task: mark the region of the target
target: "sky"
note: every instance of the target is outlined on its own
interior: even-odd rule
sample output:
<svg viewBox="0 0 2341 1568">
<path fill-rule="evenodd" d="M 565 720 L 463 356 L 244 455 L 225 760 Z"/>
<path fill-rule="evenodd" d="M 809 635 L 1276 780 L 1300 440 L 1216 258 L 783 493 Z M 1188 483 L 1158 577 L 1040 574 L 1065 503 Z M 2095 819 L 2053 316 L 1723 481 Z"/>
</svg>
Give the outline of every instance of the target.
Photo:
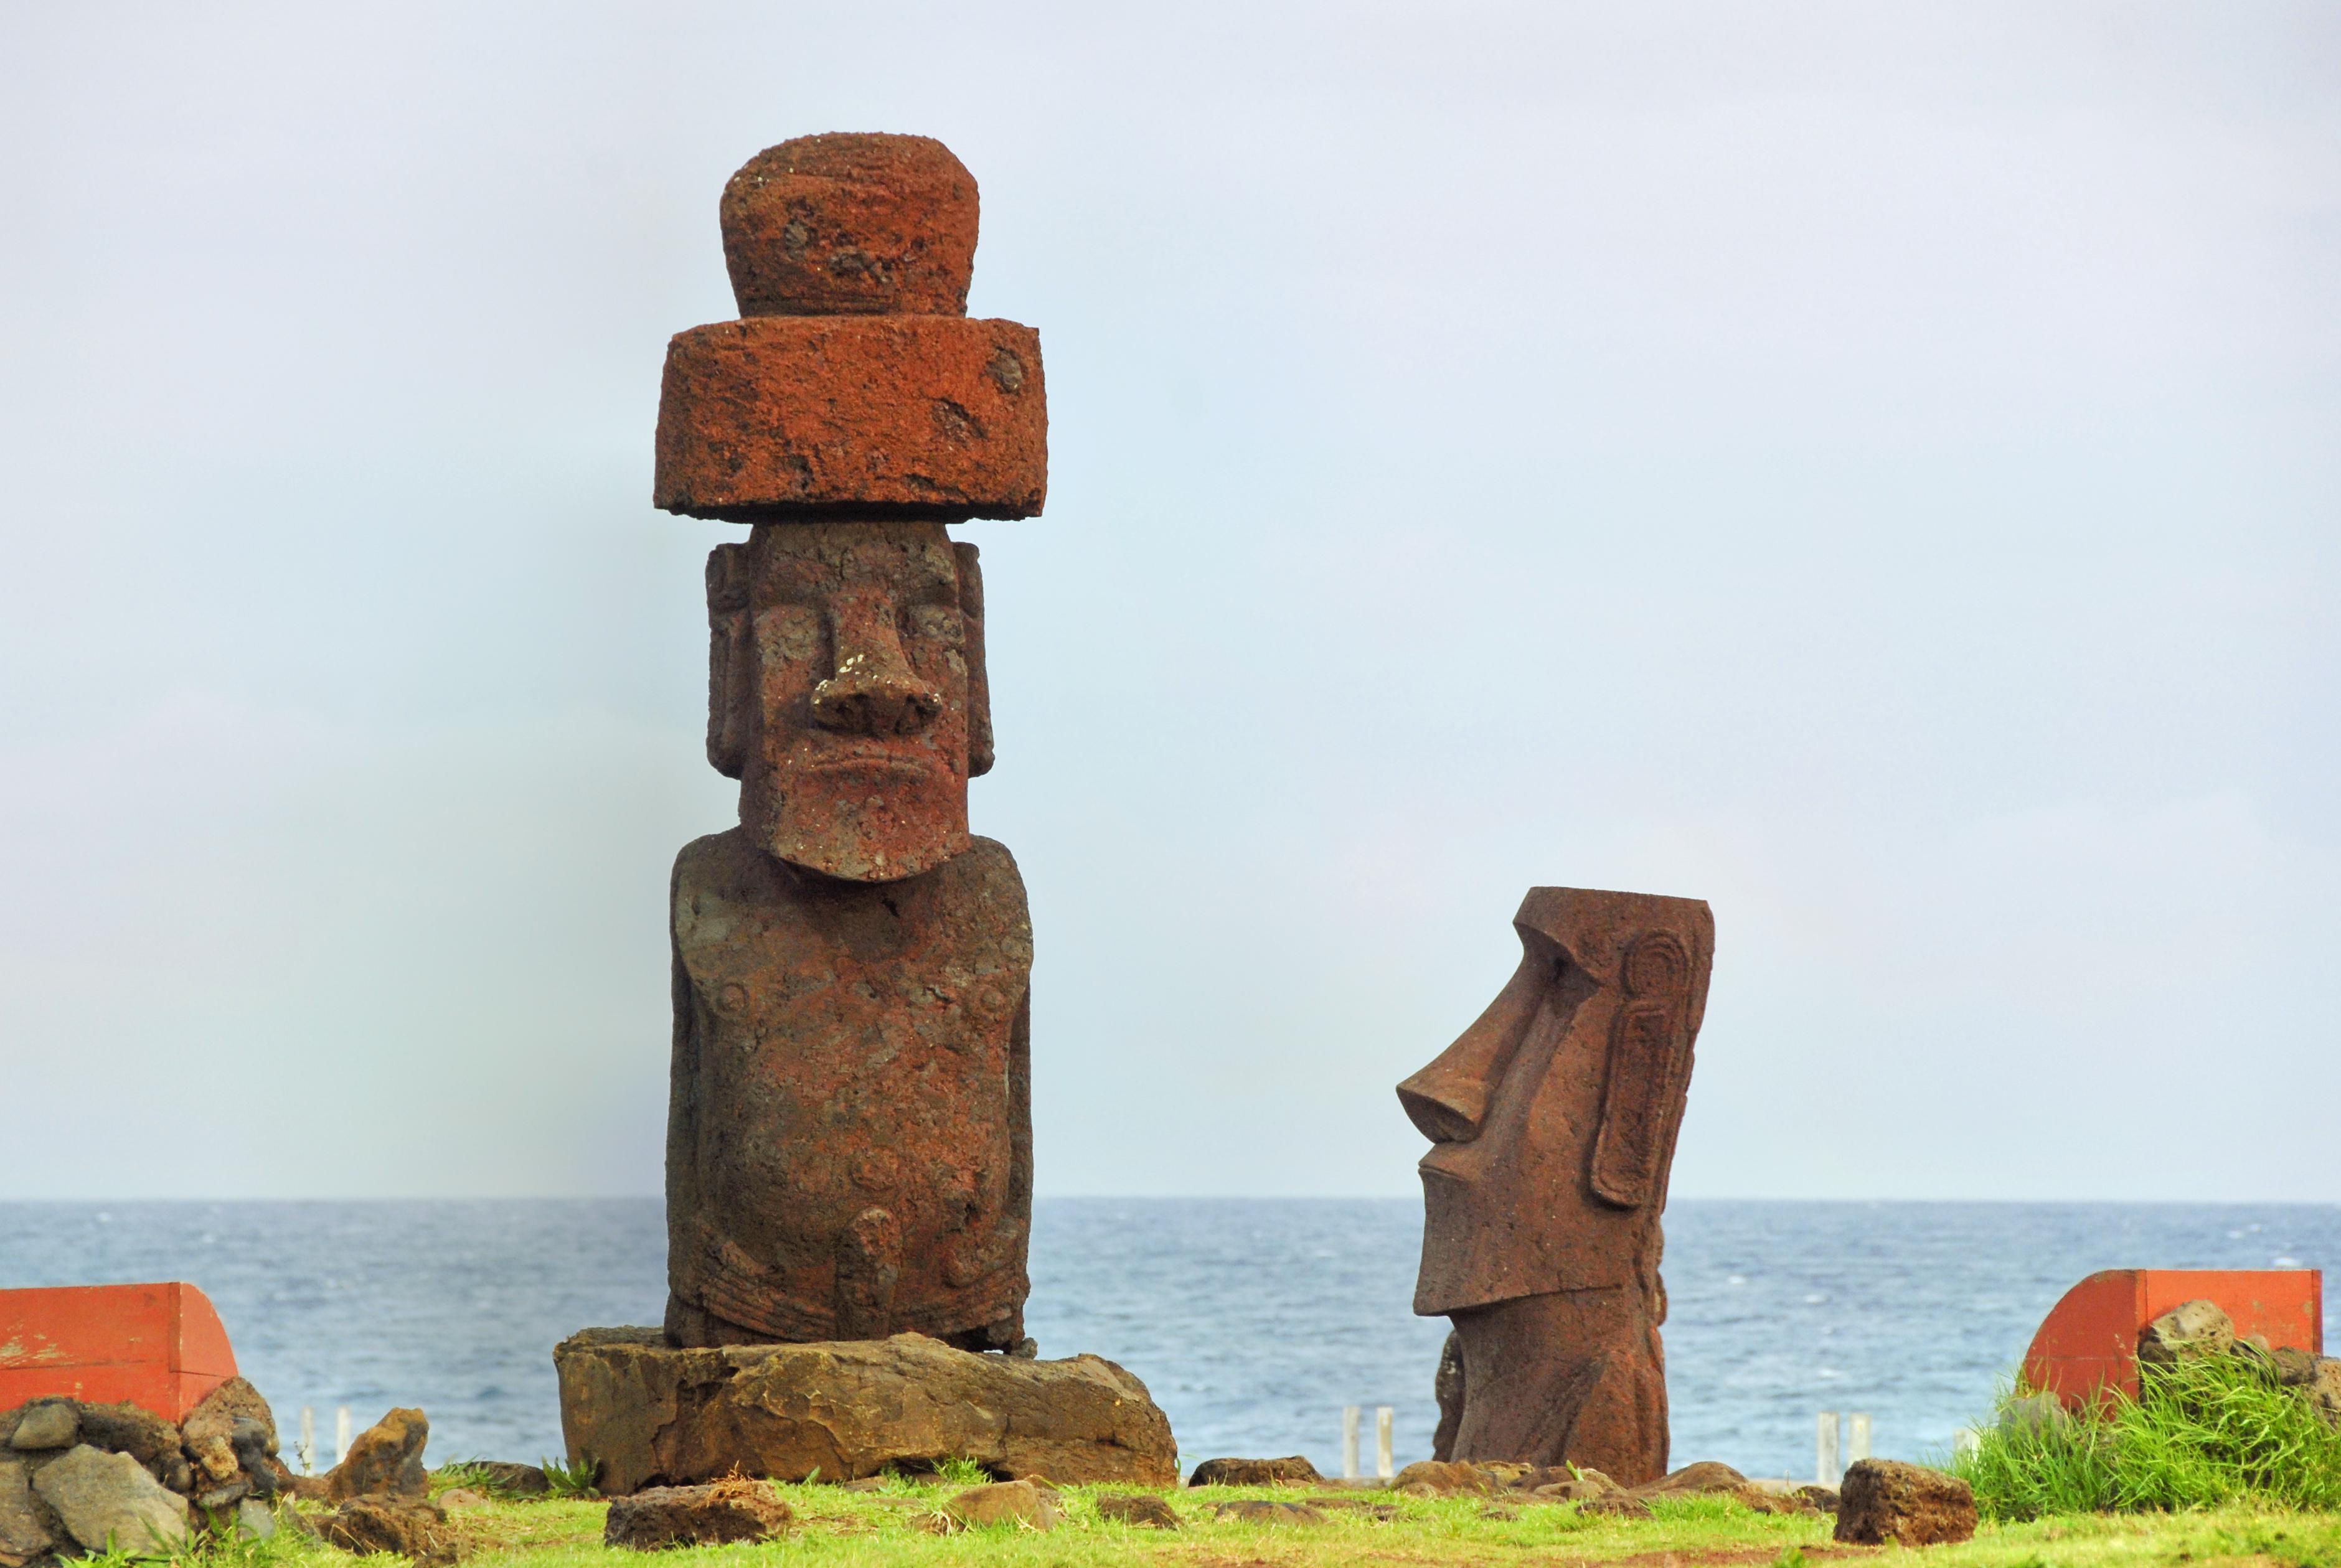
<svg viewBox="0 0 2341 1568">
<path fill-rule="evenodd" d="M 1422 1146 L 1391 1091 L 1477 1016 L 1519 958 L 1509 918 L 1531 885 L 1625 888 L 1708 899 L 1718 948 L 1673 1189 L 1679 1197 L 2337 1200 L 2341 1075 L 2340 634 L 2341 11 L 2319 5 L 1848 4 L 468 5 L 0 8 L 0 1083 L 14 1198 L 655 1194 L 668 1057 L 665 876 L 683 842 L 732 823 L 736 792 L 704 764 L 704 551 L 742 531 L 651 509 L 651 438 L 666 337 L 732 314 L 715 218 L 723 180 L 761 147 L 819 130 L 911 131 L 946 141 L 981 184 L 972 311 L 1035 325 L 1046 352 L 1052 471 L 1045 515 L 960 529 L 983 548 L 999 767 L 972 786 L 974 826 L 1011 847 L 1032 898 L 1038 1186 L 1043 1194 L 1410 1195 Z"/>
</svg>

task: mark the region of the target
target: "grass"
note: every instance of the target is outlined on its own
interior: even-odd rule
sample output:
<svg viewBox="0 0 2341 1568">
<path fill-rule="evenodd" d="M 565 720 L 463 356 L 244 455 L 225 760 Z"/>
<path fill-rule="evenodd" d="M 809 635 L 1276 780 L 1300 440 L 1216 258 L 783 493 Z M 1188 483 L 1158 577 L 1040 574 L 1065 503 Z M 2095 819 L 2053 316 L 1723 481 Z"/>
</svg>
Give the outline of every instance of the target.
<svg viewBox="0 0 2341 1568">
<path fill-rule="evenodd" d="M 1180 1532 L 1161 1532 L 1100 1519 L 1094 1499 L 1107 1488 L 1065 1488 L 1065 1522 L 1046 1534 L 1001 1526 L 939 1536 L 924 1525 L 965 1478 L 896 1474 L 878 1491 L 852 1492 L 823 1484 L 774 1485 L 800 1519 L 788 1539 L 759 1545 L 692 1549 L 658 1554 L 657 1568 L 953 1568 L 961 1563 L 1020 1568 L 1089 1568 L 1135 1563 L 1170 1568 L 1397 1568 L 1490 1564 L 1624 1565 L 1633 1568 L 1828 1568 L 1829 1559 L 1876 1556 L 1876 1549 L 1835 1546 L 1828 1517 L 1759 1514 L 1726 1497 L 1698 1497 L 1655 1503 L 1650 1521 L 1584 1515 L 1571 1503 L 1489 1504 L 1479 1499 L 1410 1499 L 1381 1492 L 1260 1488 L 1177 1489 L 1166 1494 L 1183 1521 Z M 1986 1524 L 1972 1543 L 1924 1550 L 1928 1568 L 2341 1568 L 2341 1518 L 2239 1503 L 2195 1513 L 2090 1516 Z M 497 1503 L 453 1513 L 471 1568 L 649 1568 L 643 1556 L 602 1545 L 605 1503 L 575 1498 Z M 268 1542 L 214 1546 L 185 1559 L 189 1568 L 360 1568 L 359 1560 L 284 1529 Z M 1382 1521 L 1369 1508 L 1329 1506 L 1323 1526 L 1252 1525 L 1216 1520 L 1212 1505 L 1241 1497 L 1386 1506 L 1394 1516 Z M 393 1559 L 368 1559 L 363 1568 L 405 1568 Z"/>
<path fill-rule="evenodd" d="M 2017 1522 L 2064 1513 L 2163 1512 L 2253 1503 L 2296 1510 L 2341 1509 L 2341 1432 L 2326 1427 L 2297 1391 L 2276 1386 L 2242 1356 L 2199 1356 L 2167 1367 L 2146 1366 L 2137 1400 L 2112 1396 L 2090 1414 L 2025 1422 L 2016 1390 L 2002 1397 L 2002 1418 L 1949 1467 L 1970 1482 L 1984 1518 Z"/>
</svg>

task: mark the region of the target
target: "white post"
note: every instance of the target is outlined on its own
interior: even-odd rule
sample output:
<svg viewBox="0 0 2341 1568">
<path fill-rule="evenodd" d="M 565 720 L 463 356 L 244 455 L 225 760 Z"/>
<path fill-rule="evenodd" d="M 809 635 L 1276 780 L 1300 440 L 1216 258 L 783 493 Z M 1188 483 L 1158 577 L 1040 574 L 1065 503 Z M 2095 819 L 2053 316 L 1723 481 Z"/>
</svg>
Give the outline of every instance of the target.
<svg viewBox="0 0 2341 1568">
<path fill-rule="evenodd" d="M 1342 1477 L 1348 1481 L 1359 1478 L 1360 1426 L 1360 1406 L 1351 1404 L 1343 1407 L 1341 1424 L 1341 1446 Z"/>
<path fill-rule="evenodd" d="M 337 1408 L 335 1421 L 336 1466 L 347 1458 L 352 1440 L 352 1419 L 350 1407 L 344 1405 Z"/>
<path fill-rule="evenodd" d="M 1817 1415 L 1817 1483 L 1826 1488 L 1837 1488 L 1842 1480 L 1839 1455 L 1839 1414 L 1834 1411 L 1823 1411 Z"/>
<path fill-rule="evenodd" d="M 1376 1409 L 1377 1454 L 1377 1477 L 1386 1481 L 1394 1477 L 1393 1434 L 1394 1408 L 1382 1404 Z"/>
<path fill-rule="evenodd" d="M 315 1450 L 314 1416 L 314 1407 L 304 1405 L 301 1409 L 299 1422 L 299 1438 L 295 1452 L 303 1474 L 312 1473 L 312 1464 Z"/>
<path fill-rule="evenodd" d="M 1848 1464 L 1869 1458 L 1871 1454 L 1871 1415 L 1868 1413 L 1854 1413 L 1849 1418 L 1850 1427 L 1847 1446 L 1846 1457 Z"/>
</svg>

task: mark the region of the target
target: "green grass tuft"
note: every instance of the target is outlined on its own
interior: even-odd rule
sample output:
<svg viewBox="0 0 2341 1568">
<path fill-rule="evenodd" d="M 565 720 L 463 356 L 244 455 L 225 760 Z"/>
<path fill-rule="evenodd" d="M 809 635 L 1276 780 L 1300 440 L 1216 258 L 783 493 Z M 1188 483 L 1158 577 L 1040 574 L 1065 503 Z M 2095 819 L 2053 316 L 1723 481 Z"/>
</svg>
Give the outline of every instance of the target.
<svg viewBox="0 0 2341 1568">
<path fill-rule="evenodd" d="M 597 1495 L 595 1488 L 600 1470 L 600 1461 L 588 1457 L 572 1464 L 550 1458 L 540 1460 L 539 1467 L 546 1475 L 551 1497 L 562 1499 L 591 1498 Z"/>
<path fill-rule="evenodd" d="M 2024 1420 L 2013 1391 L 1999 1401 L 2003 1418 L 1983 1434 L 1976 1449 L 1955 1457 L 1949 1467 L 1973 1486 L 1978 1509 L 1986 1519 L 2020 1522 L 2061 1513 L 2167 1512 L 2246 1503 L 2306 1510 L 2341 1509 L 2341 1433 L 2326 1426 L 2297 1391 L 2276 1386 L 2243 1356 L 2195 1356 L 2168 1366 L 2145 1366 L 2137 1401 L 2113 1394 L 2087 1415 Z"/>
</svg>

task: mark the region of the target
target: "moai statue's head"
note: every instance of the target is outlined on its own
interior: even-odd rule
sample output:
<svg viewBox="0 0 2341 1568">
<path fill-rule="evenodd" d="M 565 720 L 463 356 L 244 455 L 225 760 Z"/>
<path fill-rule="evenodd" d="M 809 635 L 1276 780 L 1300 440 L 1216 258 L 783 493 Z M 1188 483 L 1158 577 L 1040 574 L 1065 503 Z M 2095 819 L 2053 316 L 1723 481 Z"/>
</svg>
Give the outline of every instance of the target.
<svg viewBox="0 0 2341 1568">
<path fill-rule="evenodd" d="M 742 822 L 758 846 L 787 862 L 835 878 L 881 882 L 920 874 L 968 848 L 966 782 L 991 764 L 976 550 L 946 539 L 943 523 L 1036 515 L 1046 494 L 1046 403 L 1038 334 L 1018 323 L 964 315 L 979 214 L 975 181 L 941 143 L 912 135 L 829 134 L 794 139 L 757 154 L 728 184 L 720 207 L 724 250 L 742 317 L 679 332 L 670 343 L 661 399 L 653 501 L 668 511 L 753 524 L 748 542 L 717 547 L 707 567 L 712 642 L 709 751 L 715 767 L 742 781 Z"/>
<path fill-rule="evenodd" d="M 1434 1146 L 1420 1164 L 1426 1196 L 1425 1251 L 1416 1311 L 1429 1315 L 1545 1291 L 1627 1284 L 1655 1265 L 1656 1216 L 1663 1202 L 1704 1007 L 1713 944 L 1712 917 L 1702 900 L 1548 887 L 1530 890 L 1514 920 L 1524 953 L 1513 978 L 1479 1019 L 1430 1064 L 1398 1087 L 1405 1112 Z"/>
<path fill-rule="evenodd" d="M 940 523 L 765 523 L 745 543 L 718 546 L 708 559 L 711 654 L 709 759 L 721 771 L 742 781 L 741 820 L 759 847 L 787 862 L 833 877 L 862 881 L 889 881 L 924 871 L 968 847 L 967 780 L 991 767 L 991 733 L 983 662 L 981 582 L 975 547 L 948 541 Z"/>
</svg>

